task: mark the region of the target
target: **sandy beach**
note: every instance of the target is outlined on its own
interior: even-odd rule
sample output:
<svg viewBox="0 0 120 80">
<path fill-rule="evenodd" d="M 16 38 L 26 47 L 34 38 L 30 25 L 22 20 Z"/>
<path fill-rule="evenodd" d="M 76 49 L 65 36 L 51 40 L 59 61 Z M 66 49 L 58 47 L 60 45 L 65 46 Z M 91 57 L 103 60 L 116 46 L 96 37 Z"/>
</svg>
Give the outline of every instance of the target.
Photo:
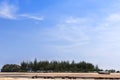
<svg viewBox="0 0 120 80">
<path fill-rule="evenodd" d="M 101 80 L 101 79 L 104 80 L 120 80 L 120 73 L 112 73 L 108 75 L 109 74 L 105 74 L 91 73 L 0 73 L 0 80 Z M 54 79 L 50 78 L 43 78 L 45 77 L 47 76 L 52 77 L 61 76 L 61 78 L 57 78 L 59 77 L 56 78 L 52 78 Z M 39 76 L 38 78 L 35 78 L 33 79 L 32 76 Z M 69 79 L 68 77 L 77 77 L 75 79 L 73 78 Z M 62 79 L 62 77 L 64 77 L 67 76 L 67 78 Z M 42 78 L 39 77 L 41 76 L 45 76 Z"/>
<path fill-rule="evenodd" d="M 23 78 L 0 78 L 0 80 L 95 80 L 93 79 L 35 79 Z"/>
</svg>

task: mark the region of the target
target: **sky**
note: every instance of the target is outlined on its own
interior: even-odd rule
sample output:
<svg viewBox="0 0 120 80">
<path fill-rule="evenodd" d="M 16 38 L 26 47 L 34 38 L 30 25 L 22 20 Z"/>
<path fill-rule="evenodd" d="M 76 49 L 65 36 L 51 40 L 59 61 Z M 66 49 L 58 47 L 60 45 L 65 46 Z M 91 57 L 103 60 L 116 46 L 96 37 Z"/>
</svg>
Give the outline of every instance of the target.
<svg viewBox="0 0 120 80">
<path fill-rule="evenodd" d="M 5 64 L 18 64 L 23 61 L 31 61 L 35 59 L 36 58 L 39 60 L 48 60 L 50 61 L 55 60 L 59 61 L 63 60 L 70 61 L 74 60 L 77 62 L 84 61 L 92 63 L 99 66 L 100 68 L 105 69 L 113 69 L 120 70 L 120 62 L 119 64 L 120 58 L 120 0 L 0 0 L 0 57 L 0 66 L 3 66 Z"/>
</svg>

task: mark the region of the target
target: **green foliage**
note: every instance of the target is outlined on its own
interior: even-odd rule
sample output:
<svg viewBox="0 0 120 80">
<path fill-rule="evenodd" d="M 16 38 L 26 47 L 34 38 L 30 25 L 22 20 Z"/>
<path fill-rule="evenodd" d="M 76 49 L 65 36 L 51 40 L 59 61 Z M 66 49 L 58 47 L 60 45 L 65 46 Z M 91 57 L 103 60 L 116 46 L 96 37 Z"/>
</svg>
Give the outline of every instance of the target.
<svg viewBox="0 0 120 80">
<path fill-rule="evenodd" d="M 23 61 L 21 64 L 21 72 L 27 72 L 28 70 L 28 63 Z"/>
<path fill-rule="evenodd" d="M 101 70 L 97 67 L 99 66 L 94 66 L 93 64 L 89 63 L 88 63 L 84 61 L 77 63 L 76 64 L 73 60 L 71 63 L 68 61 L 60 61 L 62 62 L 56 61 L 50 61 L 52 62 L 46 61 L 37 61 L 37 59 L 33 60 L 35 61 L 26 62 L 24 61 L 19 65 L 21 66 L 15 65 L 13 67 L 12 63 L 11 65 L 7 65 L 9 64 L 3 66 L 2 71 L 12 72 L 16 71 L 14 72 L 18 71 L 25 72 L 91 72 L 98 71 Z"/>
<path fill-rule="evenodd" d="M 15 64 L 6 64 L 6 66 L 5 64 L 1 70 L 1 72 L 19 72 L 20 70 L 20 66 Z"/>
</svg>

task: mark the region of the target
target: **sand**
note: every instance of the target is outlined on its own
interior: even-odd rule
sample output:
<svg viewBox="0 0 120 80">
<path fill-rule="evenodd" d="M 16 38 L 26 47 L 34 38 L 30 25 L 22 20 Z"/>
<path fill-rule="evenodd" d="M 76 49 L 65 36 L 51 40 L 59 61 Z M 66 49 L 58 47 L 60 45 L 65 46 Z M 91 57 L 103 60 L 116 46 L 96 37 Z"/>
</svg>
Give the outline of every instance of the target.
<svg viewBox="0 0 120 80">
<path fill-rule="evenodd" d="M 23 78 L 0 78 L 0 80 L 95 80 L 93 79 L 35 79 Z"/>
<path fill-rule="evenodd" d="M 103 78 L 107 78 L 107 80 L 111 80 L 108 78 L 118 78 L 116 79 L 111 79 L 114 80 L 120 80 L 120 73 L 111 73 L 110 75 L 106 74 L 91 73 L 0 73 L 0 80 L 101 80 L 99 79 L 94 79 L 95 78 L 100 78 L 98 77 Z M 69 76 L 73 77 L 71 76 L 78 77 L 82 77 L 87 79 L 80 79 L 81 78 L 73 79 L 58 79 L 60 78 L 50 79 L 51 78 L 47 79 L 42 78 L 32 79 L 32 76 L 37 76 L 35 75 L 40 76 L 53 76 L 51 77 L 58 76 Z M 93 79 L 89 79 L 87 78 L 91 78 L 92 76 Z"/>
</svg>

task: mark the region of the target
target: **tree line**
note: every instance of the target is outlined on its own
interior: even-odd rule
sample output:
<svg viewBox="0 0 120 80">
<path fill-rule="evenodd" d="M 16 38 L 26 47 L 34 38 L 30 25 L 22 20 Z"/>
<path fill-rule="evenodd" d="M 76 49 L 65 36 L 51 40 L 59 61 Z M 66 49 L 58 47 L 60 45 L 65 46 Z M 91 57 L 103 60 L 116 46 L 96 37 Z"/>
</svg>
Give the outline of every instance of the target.
<svg viewBox="0 0 120 80">
<path fill-rule="evenodd" d="M 33 60 L 35 61 L 28 61 L 30 62 L 26 61 L 26 62 L 24 61 L 19 64 L 21 65 L 15 64 L 6 64 L 2 67 L 1 72 L 91 72 L 98 71 L 101 70 L 97 67 L 99 66 L 96 66 L 91 63 L 85 62 L 86 61 L 77 62 L 77 63 L 74 61 L 71 62 L 67 61 L 37 61 L 37 59 Z"/>
</svg>

